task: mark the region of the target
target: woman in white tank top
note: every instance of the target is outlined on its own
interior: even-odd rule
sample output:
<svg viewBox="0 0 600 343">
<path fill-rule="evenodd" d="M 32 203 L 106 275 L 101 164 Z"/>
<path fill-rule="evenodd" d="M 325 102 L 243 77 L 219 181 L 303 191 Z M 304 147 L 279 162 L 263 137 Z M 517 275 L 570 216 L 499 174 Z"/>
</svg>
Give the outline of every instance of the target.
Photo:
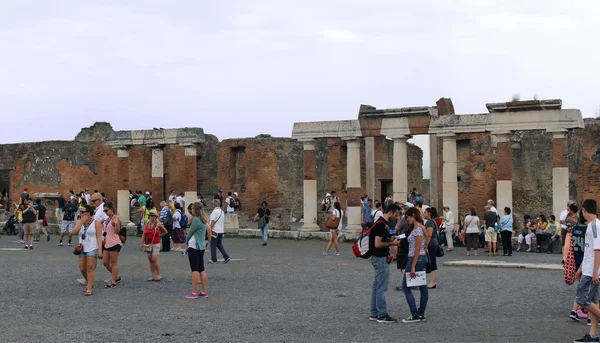
<svg viewBox="0 0 600 343">
<path fill-rule="evenodd" d="M 95 277 L 95 271 L 97 260 L 102 258 L 102 224 L 93 219 L 94 207 L 86 204 L 81 211 L 81 218 L 77 223 L 73 231 L 74 234 L 79 236 L 79 242 L 82 246 L 82 252 L 78 257 L 80 271 L 85 279 L 85 282 L 79 282 L 86 285 L 85 295 L 89 296 L 93 294 L 92 290 Z"/>
</svg>

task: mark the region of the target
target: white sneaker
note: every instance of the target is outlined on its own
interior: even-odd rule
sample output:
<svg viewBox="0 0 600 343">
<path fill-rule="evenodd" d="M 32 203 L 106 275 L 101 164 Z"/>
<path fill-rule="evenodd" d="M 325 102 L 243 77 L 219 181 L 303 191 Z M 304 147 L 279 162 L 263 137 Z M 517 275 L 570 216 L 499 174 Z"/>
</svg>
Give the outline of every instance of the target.
<svg viewBox="0 0 600 343">
<path fill-rule="evenodd" d="M 24 240 L 18 240 L 17 243 L 20 244 L 24 244 L 25 243 Z"/>
<path fill-rule="evenodd" d="M 73 245 L 70 243 L 69 242 L 67 246 L 70 247 Z"/>
<path fill-rule="evenodd" d="M 337 252 L 336 251 L 335 256 L 340 256 L 340 254 L 341 253 Z"/>
<path fill-rule="evenodd" d="M 61 246 L 63 246 L 63 244 L 64 243 L 60 242 L 56 245 Z"/>
<path fill-rule="evenodd" d="M 329 254 L 327 252 L 323 252 L 323 255 L 326 256 Z"/>
<path fill-rule="evenodd" d="M 86 286 L 87 284 L 87 280 L 86 282 L 85 278 L 80 278 L 82 279 L 77 279 L 77 282 L 81 285 Z"/>
</svg>

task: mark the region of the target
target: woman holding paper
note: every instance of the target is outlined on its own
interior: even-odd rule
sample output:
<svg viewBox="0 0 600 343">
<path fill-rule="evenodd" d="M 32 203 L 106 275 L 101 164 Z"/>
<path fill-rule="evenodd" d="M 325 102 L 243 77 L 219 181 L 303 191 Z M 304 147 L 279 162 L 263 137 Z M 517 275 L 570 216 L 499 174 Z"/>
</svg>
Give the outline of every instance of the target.
<svg viewBox="0 0 600 343">
<path fill-rule="evenodd" d="M 428 300 L 428 288 L 426 282 L 425 271 L 427 264 L 427 255 L 425 247 L 426 243 L 425 230 L 424 222 L 420 211 L 416 208 L 410 208 L 406 213 L 406 220 L 412 229 L 408 239 L 409 244 L 408 261 L 406 269 L 407 271 L 404 275 L 402 287 L 409 307 L 411 312 L 411 316 L 401 321 L 404 323 L 413 323 L 425 320 L 425 312 Z M 420 305 L 418 309 L 410 286 L 418 286 L 420 290 Z M 411 285 L 407 287 L 407 277 L 409 278 Z"/>
</svg>

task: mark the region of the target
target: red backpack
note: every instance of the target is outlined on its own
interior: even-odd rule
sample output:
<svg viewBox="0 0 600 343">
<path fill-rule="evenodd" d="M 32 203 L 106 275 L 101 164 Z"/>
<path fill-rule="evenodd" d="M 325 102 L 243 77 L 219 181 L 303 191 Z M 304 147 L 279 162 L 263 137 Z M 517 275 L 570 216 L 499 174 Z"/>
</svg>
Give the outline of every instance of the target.
<svg viewBox="0 0 600 343">
<path fill-rule="evenodd" d="M 369 237 L 370 233 L 374 226 L 381 221 L 385 221 L 382 217 L 370 227 L 365 229 L 364 229 L 358 234 L 356 239 L 352 247 L 353 254 L 357 257 L 366 259 L 370 258 L 372 253 L 369 248 L 369 241 L 370 241 Z"/>
</svg>

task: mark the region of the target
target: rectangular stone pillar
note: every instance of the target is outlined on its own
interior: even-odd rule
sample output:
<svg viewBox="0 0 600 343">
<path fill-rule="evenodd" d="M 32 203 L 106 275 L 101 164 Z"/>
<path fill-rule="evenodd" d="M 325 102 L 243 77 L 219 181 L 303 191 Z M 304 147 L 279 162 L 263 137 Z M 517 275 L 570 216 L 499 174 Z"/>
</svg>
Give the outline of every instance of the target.
<svg viewBox="0 0 600 343">
<path fill-rule="evenodd" d="M 117 164 L 117 202 L 116 206 L 117 208 L 117 215 L 121 221 L 125 225 L 130 222 L 130 212 L 129 189 L 129 182 L 128 178 L 129 170 L 129 151 L 125 148 L 117 148 L 117 155 L 118 159 Z"/>
<path fill-rule="evenodd" d="M 407 201 L 408 183 L 407 166 L 408 168 L 407 155 L 407 137 L 397 137 L 393 139 L 393 197 L 394 201 L 398 201 L 403 203 Z"/>
<path fill-rule="evenodd" d="M 303 190 L 304 204 L 303 208 L 304 214 L 304 224 L 300 229 L 300 231 L 321 231 L 317 223 L 317 177 L 316 161 L 315 140 L 308 140 L 304 142 L 304 179 Z"/>
<path fill-rule="evenodd" d="M 562 132 L 553 132 L 553 210 L 553 214 L 558 217 L 565 207 L 565 205 L 569 200 L 569 182 L 568 159 L 568 144 L 566 136 L 566 131 Z"/>
<path fill-rule="evenodd" d="M 493 133 L 497 138 L 497 175 L 496 179 L 497 187 L 497 194 L 496 205 L 500 215 L 502 215 L 504 207 L 509 207 L 513 211 L 512 182 L 512 157 L 510 140 L 512 135 L 511 133 Z"/>
<path fill-rule="evenodd" d="M 455 224 L 457 223 L 459 218 L 458 213 L 458 195 L 457 172 L 457 159 L 456 136 L 452 134 L 452 135 L 443 136 L 443 186 L 442 184 L 443 200 L 444 203 L 437 207 L 448 205 L 454 214 Z"/>
<path fill-rule="evenodd" d="M 430 196 L 431 204 L 437 208 L 440 208 L 444 205 L 439 203 L 440 199 L 439 183 L 439 179 L 438 175 L 439 171 L 439 160 L 438 137 L 434 134 L 430 134 L 429 140 L 430 146 L 430 153 L 429 157 L 430 167 Z"/>
<path fill-rule="evenodd" d="M 346 230 L 349 234 L 353 234 L 355 235 L 360 232 L 362 228 L 361 223 L 361 206 L 360 202 L 361 192 L 361 175 L 360 152 L 360 146 L 361 144 L 359 140 L 351 140 L 347 142 L 347 179 L 348 205 L 346 210 L 347 222 Z"/>
<path fill-rule="evenodd" d="M 375 137 L 364 137 L 365 145 L 365 160 L 366 182 L 366 192 L 368 196 L 374 199 L 375 197 L 375 185 L 376 181 L 375 170 Z"/>
<path fill-rule="evenodd" d="M 184 158 L 185 168 L 185 191 L 184 198 L 186 207 L 185 211 L 189 214 L 187 210 L 187 206 L 197 200 L 197 148 L 194 144 L 193 146 L 185 146 Z"/>
<path fill-rule="evenodd" d="M 159 207 L 160 202 L 164 200 L 164 171 L 163 146 L 151 146 L 152 150 L 152 166 L 151 171 L 152 175 L 152 194 L 155 206 Z"/>
</svg>

